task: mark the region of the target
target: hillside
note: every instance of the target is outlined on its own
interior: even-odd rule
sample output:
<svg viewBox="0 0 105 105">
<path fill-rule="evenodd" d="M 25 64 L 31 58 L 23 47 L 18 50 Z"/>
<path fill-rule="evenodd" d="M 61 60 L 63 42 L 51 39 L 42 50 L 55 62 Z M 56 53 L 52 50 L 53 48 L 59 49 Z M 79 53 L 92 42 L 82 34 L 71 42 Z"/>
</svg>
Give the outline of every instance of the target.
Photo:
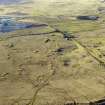
<svg viewBox="0 0 105 105">
<path fill-rule="evenodd" d="M 28 28 L 15 30 L 11 30 L 7 32 L 4 31 L 0 32 L 0 105 L 78 105 L 76 104 L 90 105 L 91 102 L 95 105 L 100 103 L 100 105 L 104 105 L 105 99 L 105 45 L 105 2 L 101 0 L 40 0 L 32 0 L 19 3 L 14 3 L 6 4 L 2 3 L 0 6 L 0 29 L 9 26 L 9 25 L 13 27 L 20 26 L 20 23 L 29 24 Z M 16 22 L 18 24 L 13 24 Z"/>
</svg>

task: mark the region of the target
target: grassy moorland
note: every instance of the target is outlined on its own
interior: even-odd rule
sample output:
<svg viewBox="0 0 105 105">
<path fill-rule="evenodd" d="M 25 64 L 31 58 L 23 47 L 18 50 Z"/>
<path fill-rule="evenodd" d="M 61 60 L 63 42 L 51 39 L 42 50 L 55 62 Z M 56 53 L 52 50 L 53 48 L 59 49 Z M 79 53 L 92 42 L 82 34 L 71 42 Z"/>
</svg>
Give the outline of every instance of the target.
<svg viewBox="0 0 105 105">
<path fill-rule="evenodd" d="M 52 0 L 30 0 L 30 2 L 24 3 L 20 5 L 0 5 L 0 16 L 10 16 L 16 18 L 16 20 L 20 22 L 24 22 L 46 24 L 46 26 L 33 27 L 33 28 L 21 30 L 5 33 L 0 33 L 0 105 L 71 105 L 72 102 L 79 103 L 88 103 L 97 101 L 105 98 L 105 46 L 105 16 L 104 9 L 102 12 L 98 11 L 98 7 L 105 7 L 105 3 L 97 0 Z M 101 17 L 97 21 L 87 20 L 79 20 L 75 17 L 79 15 L 93 15 Z M 68 40 L 64 38 L 62 33 L 55 31 L 55 29 L 59 29 L 61 31 L 65 31 L 76 38 Z"/>
</svg>

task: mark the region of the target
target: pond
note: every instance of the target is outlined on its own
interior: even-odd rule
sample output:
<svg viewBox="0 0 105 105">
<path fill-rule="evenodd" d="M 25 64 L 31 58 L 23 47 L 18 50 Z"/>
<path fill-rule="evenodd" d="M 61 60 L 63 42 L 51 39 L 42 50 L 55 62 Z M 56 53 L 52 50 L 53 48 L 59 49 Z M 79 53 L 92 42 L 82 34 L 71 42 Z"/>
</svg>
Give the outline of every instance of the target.
<svg viewBox="0 0 105 105">
<path fill-rule="evenodd" d="M 26 2 L 26 0 L 0 0 L 0 5 L 4 5 L 13 4 L 22 3 Z"/>
<path fill-rule="evenodd" d="M 29 23 L 22 22 L 18 22 L 11 18 L 1 18 L 0 21 L 0 32 L 5 33 L 5 32 L 9 32 L 17 30 L 30 28 L 35 27 L 47 26 L 45 24 L 41 24 Z"/>
</svg>

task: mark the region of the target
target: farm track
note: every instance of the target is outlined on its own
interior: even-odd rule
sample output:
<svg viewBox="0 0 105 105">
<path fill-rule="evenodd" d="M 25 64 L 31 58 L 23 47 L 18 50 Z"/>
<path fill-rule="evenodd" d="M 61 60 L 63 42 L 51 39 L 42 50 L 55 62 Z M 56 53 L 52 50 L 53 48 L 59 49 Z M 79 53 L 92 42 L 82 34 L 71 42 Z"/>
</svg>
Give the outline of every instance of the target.
<svg viewBox="0 0 105 105">
<path fill-rule="evenodd" d="M 98 62 L 101 66 L 105 66 L 105 61 L 96 56 L 94 52 L 90 49 L 88 48 L 78 41 L 74 39 L 72 40 L 74 41 L 82 47 L 83 47 L 86 52 Z"/>
<path fill-rule="evenodd" d="M 97 61 L 100 65 L 105 67 L 105 61 L 96 56 L 94 52 L 90 49 L 88 48 L 80 42 L 74 38 L 71 37 L 70 40 L 71 40 L 75 43 L 77 47 L 79 46 L 83 48 L 89 55 Z M 58 29 L 54 29 L 59 31 L 57 32 L 63 34 L 64 37 L 65 33 L 62 31 Z M 70 36 L 69 32 L 68 34 L 67 32 L 67 36 Z"/>
<path fill-rule="evenodd" d="M 55 67 L 56 64 L 54 62 L 56 61 L 50 60 L 52 61 L 48 63 L 52 64 L 50 65 L 50 69 L 52 72 L 46 77 L 45 75 L 44 77 L 42 76 L 40 77 L 43 77 L 43 80 L 39 81 L 39 85 L 36 87 L 35 88 L 33 95 L 31 99 L 29 99 L 29 103 L 26 105 L 34 105 L 36 101 L 37 96 L 40 91 L 47 86 L 50 80 L 54 75 L 56 71 L 53 67 Z M 77 47 L 80 46 L 81 47 L 93 58 L 102 66 L 105 66 L 105 62 L 101 59 L 95 55 L 93 51 L 85 46 L 80 42 L 76 39 L 74 38 L 70 38 L 70 41 L 73 41 L 75 43 Z M 78 105 L 78 102 L 77 104 L 74 98 L 75 97 L 70 97 L 70 99 L 72 99 L 74 103 L 71 105 Z M 22 100 L 22 97 L 18 98 L 20 99 L 16 99 L 16 100 L 13 104 L 13 105 L 17 103 L 18 103 L 18 101 Z M 89 102 L 89 100 L 84 93 L 81 93 L 81 95 L 87 99 Z M 24 36 L 37 35 L 39 34 L 29 34 L 31 35 L 27 34 L 29 35 L 22 35 Z M 58 33 L 56 31 L 52 31 L 49 33 Z M 20 37 L 22 36 L 16 36 L 12 37 L 12 36 L 8 38 Z M 60 32 L 58 32 L 64 35 L 64 32 L 62 31 Z M 104 103 L 102 100 L 102 102 L 101 101 L 99 105 L 101 105 L 101 103 Z M 66 90 L 63 91 L 66 93 Z M 43 35 L 43 33 L 40 34 Z M 81 92 L 80 90 L 79 94 Z M 45 32 L 44 34 L 46 34 Z M 48 32 L 47 34 L 49 34 Z M 91 105 L 90 103 L 89 105 Z M 94 103 L 93 105 L 95 105 Z"/>
</svg>

